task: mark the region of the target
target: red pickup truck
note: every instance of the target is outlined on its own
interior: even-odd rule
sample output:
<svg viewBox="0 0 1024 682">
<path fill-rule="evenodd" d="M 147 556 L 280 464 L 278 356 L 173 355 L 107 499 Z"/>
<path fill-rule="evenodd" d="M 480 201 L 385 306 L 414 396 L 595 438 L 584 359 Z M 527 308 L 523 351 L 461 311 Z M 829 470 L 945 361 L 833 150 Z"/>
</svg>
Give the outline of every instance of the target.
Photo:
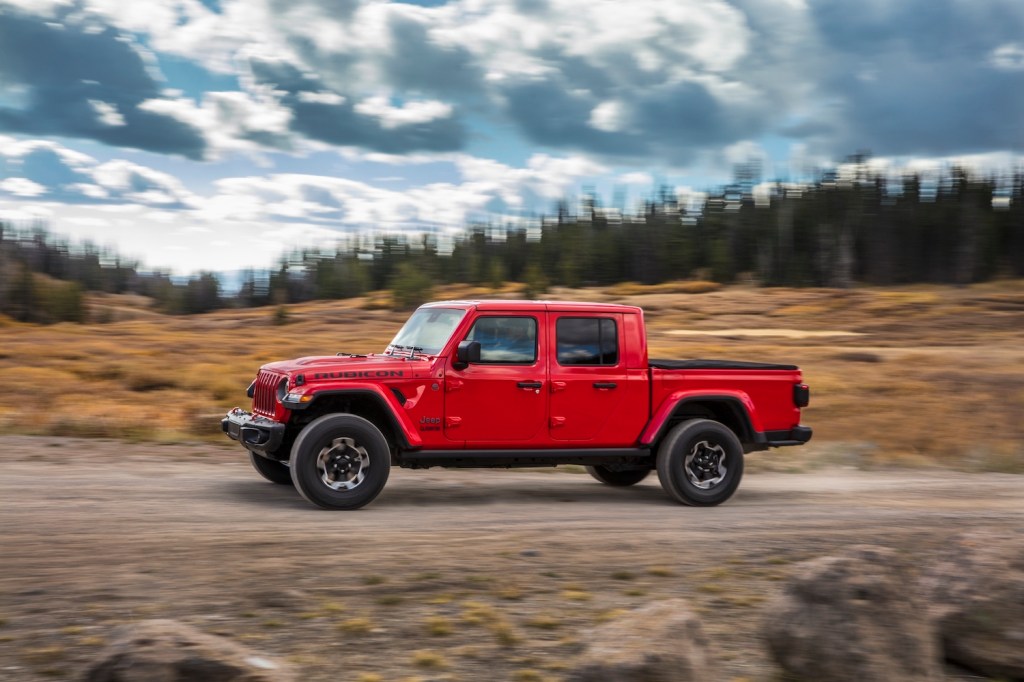
<svg viewBox="0 0 1024 682">
<path fill-rule="evenodd" d="M 307 357 L 264 365 L 249 388 L 252 413 L 235 408 L 222 420 L 222 430 L 249 450 L 251 463 L 263 477 L 276 483 L 293 484 L 308 501 L 323 508 L 356 509 L 372 501 L 384 487 L 391 467 L 532 467 L 579 463 L 598 481 L 614 486 L 636 485 L 655 469 L 666 493 L 681 503 L 700 506 L 717 505 L 730 498 L 740 484 L 745 452 L 806 443 L 813 431 L 800 423 L 800 409 L 809 403 L 809 391 L 797 366 L 714 360 L 649 360 L 642 309 L 614 304 L 498 300 L 430 302 L 416 310 L 382 354 Z"/>
</svg>

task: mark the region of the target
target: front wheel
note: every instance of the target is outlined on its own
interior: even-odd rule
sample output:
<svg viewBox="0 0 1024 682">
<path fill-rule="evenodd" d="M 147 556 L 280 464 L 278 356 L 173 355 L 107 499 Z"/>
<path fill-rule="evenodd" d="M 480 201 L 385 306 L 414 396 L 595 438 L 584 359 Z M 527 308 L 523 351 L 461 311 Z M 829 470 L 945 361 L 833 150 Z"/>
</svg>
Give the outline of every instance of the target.
<svg viewBox="0 0 1024 682">
<path fill-rule="evenodd" d="M 249 452 L 250 461 L 253 467 L 263 478 L 274 483 L 281 484 L 292 484 L 290 470 L 287 464 L 266 458 L 250 451 Z"/>
<path fill-rule="evenodd" d="M 617 487 L 625 487 L 634 485 L 645 479 L 650 473 L 651 469 L 637 469 L 615 470 L 599 465 L 585 467 L 587 471 L 594 479 L 606 484 Z"/>
<path fill-rule="evenodd" d="M 291 479 L 299 493 L 310 502 L 323 508 L 352 510 L 366 505 L 378 495 L 386 483 L 390 469 L 390 449 L 384 436 L 376 426 L 364 418 L 348 414 L 332 414 L 323 416 L 313 421 L 300 433 L 293 446 L 291 454 Z"/>
<path fill-rule="evenodd" d="M 668 494 L 681 503 L 696 506 L 714 506 L 726 501 L 734 494 L 741 480 L 743 471 L 743 452 L 741 443 L 733 431 L 719 422 L 705 419 L 692 419 L 674 426 L 657 451 L 657 471 L 662 486 Z"/>
</svg>

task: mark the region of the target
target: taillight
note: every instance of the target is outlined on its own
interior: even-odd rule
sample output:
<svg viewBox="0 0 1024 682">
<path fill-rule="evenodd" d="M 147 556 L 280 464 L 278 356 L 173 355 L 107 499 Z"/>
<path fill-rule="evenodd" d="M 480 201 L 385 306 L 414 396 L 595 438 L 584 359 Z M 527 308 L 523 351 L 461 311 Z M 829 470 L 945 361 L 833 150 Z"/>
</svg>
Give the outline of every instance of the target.
<svg viewBox="0 0 1024 682">
<path fill-rule="evenodd" d="M 800 408 L 805 407 L 809 404 L 810 393 L 809 388 L 806 384 L 799 384 L 794 385 L 793 394 L 793 399 L 796 406 Z"/>
</svg>

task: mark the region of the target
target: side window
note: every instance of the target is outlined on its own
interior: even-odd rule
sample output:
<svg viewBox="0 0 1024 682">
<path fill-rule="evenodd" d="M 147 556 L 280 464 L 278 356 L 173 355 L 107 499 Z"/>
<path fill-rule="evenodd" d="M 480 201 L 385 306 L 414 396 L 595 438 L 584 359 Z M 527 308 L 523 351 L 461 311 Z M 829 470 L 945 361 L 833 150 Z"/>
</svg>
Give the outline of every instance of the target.
<svg viewBox="0 0 1024 682">
<path fill-rule="evenodd" d="M 474 324 L 466 338 L 470 340 L 478 341 L 481 345 L 481 364 L 533 364 L 537 357 L 537 320 L 531 317 L 481 317 Z"/>
<path fill-rule="evenodd" d="M 617 323 L 611 318 L 578 318 L 562 317 L 557 320 L 556 329 L 557 361 L 562 366 L 588 365 L 616 365 L 618 361 Z"/>
</svg>

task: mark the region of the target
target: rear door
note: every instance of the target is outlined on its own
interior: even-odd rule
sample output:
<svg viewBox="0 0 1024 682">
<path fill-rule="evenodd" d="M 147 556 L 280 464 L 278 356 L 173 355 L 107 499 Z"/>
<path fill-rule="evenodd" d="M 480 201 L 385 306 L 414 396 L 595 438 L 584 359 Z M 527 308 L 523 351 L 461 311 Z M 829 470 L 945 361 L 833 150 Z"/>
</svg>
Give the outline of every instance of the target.
<svg viewBox="0 0 1024 682">
<path fill-rule="evenodd" d="M 592 313 L 559 312 L 549 314 L 549 328 L 552 333 L 549 354 L 551 403 L 548 433 L 553 440 L 588 442 L 598 448 L 633 445 L 648 418 L 647 380 L 644 370 L 626 370 L 622 313 Z"/>
</svg>

